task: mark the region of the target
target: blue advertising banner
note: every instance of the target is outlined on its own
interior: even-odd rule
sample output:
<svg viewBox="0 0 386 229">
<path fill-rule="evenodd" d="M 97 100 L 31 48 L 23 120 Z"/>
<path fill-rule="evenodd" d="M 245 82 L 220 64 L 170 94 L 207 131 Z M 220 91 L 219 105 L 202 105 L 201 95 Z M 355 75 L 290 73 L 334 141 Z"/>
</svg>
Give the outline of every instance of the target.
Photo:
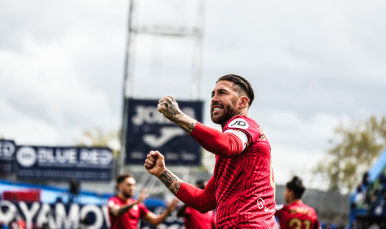
<svg viewBox="0 0 386 229">
<path fill-rule="evenodd" d="M 12 174 L 14 171 L 14 163 L 16 146 L 14 141 L 10 140 L 8 140 L 0 139 L 0 175 L 5 175 Z"/>
<path fill-rule="evenodd" d="M 129 99 L 128 102 L 126 137 L 126 143 L 125 147 L 126 153 L 126 164 L 139 165 L 143 165 L 147 154 L 152 150 L 158 150 L 164 155 L 167 165 L 201 165 L 201 146 L 183 130 L 175 124 L 170 121 L 157 111 L 158 100 L 145 100 Z M 177 101 L 180 108 L 183 112 L 198 121 L 202 122 L 202 116 L 203 102 L 199 101 Z"/>
<path fill-rule="evenodd" d="M 69 180 L 73 179 L 82 180 L 105 181 L 110 181 L 112 178 L 112 174 L 113 156 L 112 151 L 108 148 L 80 147 L 58 147 L 36 146 L 18 146 L 16 154 L 16 159 L 18 167 L 17 174 L 18 179 L 33 179 L 56 180 Z"/>
</svg>

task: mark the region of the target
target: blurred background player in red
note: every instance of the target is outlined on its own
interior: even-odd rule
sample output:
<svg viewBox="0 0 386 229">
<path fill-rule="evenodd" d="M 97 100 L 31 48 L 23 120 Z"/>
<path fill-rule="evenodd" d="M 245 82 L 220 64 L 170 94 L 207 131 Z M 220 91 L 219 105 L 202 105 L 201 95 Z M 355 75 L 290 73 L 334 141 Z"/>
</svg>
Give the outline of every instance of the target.
<svg viewBox="0 0 386 229">
<path fill-rule="evenodd" d="M 213 210 L 203 214 L 185 204 L 179 209 L 177 213 L 177 217 L 184 217 L 184 224 L 186 229 L 214 229 L 215 227 L 215 218 Z M 201 180 L 196 182 L 196 187 L 203 190 L 205 189 L 205 181 Z"/>
<path fill-rule="evenodd" d="M 228 228 L 252 228 L 271 229 L 276 228 L 276 222 L 274 216 L 275 207 L 274 194 L 275 187 L 271 156 L 271 147 L 261 127 L 252 119 L 248 117 L 248 112 L 254 98 L 254 94 L 251 84 L 241 76 L 231 74 L 220 77 L 217 81 L 211 94 L 210 115 L 213 122 L 221 125 L 222 131 L 211 128 L 200 123 L 182 112 L 173 96 L 167 96 L 160 99 L 157 108 L 164 116 L 184 130 L 206 150 L 216 155 L 216 162 L 213 176 L 208 182 L 204 191 L 184 182 L 165 167 L 164 155 L 157 151 L 152 151 L 148 154 L 144 165 L 149 173 L 159 178 L 170 191 L 186 204 L 202 213 L 205 213 L 216 208 L 216 226 L 223 229 Z"/>
<path fill-rule="evenodd" d="M 139 220 L 142 219 L 150 223 L 155 226 L 163 222 L 169 215 L 169 214 L 175 210 L 178 204 L 178 199 L 174 199 L 168 206 L 166 210 L 160 215 L 156 215 L 147 209 L 142 202 L 147 198 L 146 189 L 142 190 L 137 200 L 133 199 L 135 188 L 136 182 L 134 178 L 131 174 L 123 174 L 118 176 L 116 180 L 117 183 L 118 195 L 110 198 L 107 203 L 108 210 L 109 214 L 110 226 L 111 229 L 137 229 Z"/>
<path fill-rule="evenodd" d="M 301 199 L 304 192 L 307 189 L 303 186 L 302 181 L 298 176 L 294 176 L 291 181 L 286 183 L 286 187 L 284 193 L 284 199 L 288 205 L 284 205 L 278 206 L 276 211 L 275 216 L 279 219 L 280 229 L 318 229 L 321 227 L 314 209 L 304 204 Z"/>
</svg>

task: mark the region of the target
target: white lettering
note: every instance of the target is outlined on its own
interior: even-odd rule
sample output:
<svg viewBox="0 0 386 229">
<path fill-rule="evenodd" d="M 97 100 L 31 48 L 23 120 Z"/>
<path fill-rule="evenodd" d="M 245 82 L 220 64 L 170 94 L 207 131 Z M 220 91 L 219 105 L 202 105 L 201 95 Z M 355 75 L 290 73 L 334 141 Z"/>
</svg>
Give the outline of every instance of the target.
<svg viewBox="0 0 386 229">
<path fill-rule="evenodd" d="M 108 228 L 110 228 L 110 222 L 109 218 L 108 209 L 106 205 L 103 205 L 102 208 L 102 212 L 104 216 L 104 218 Z"/>
<path fill-rule="evenodd" d="M 158 112 L 155 106 L 151 106 L 147 107 L 140 105 L 135 107 L 136 115 L 132 117 L 133 118 L 131 120 L 133 124 L 138 126 L 144 124 L 142 123 L 147 123 L 151 124 L 155 123 L 160 124 L 169 124 L 172 122 L 165 118 L 163 114 Z"/>
<path fill-rule="evenodd" d="M 28 210 L 27 204 L 25 202 L 21 201 L 19 204 L 19 206 L 22 211 L 25 218 L 26 223 L 27 227 L 32 227 L 32 220 L 34 216 L 35 216 L 38 211 L 40 207 L 40 203 L 36 202 L 33 203 L 30 210 L 29 208 Z"/>
<path fill-rule="evenodd" d="M 195 154 L 187 153 L 182 153 L 181 158 L 184 160 L 190 161 L 194 161 L 196 159 L 196 155 Z"/>
<path fill-rule="evenodd" d="M 8 201 L 4 200 L 2 201 L 0 201 L 0 222 L 2 222 L 6 224 L 6 225 L 13 220 L 17 211 L 17 209 L 15 205 Z M 6 207 L 9 209 L 5 212 L 3 212 L 1 207 Z"/>
<path fill-rule="evenodd" d="M 146 156 L 146 154 L 142 152 L 134 152 L 130 154 L 130 157 L 133 159 L 144 159 Z"/>
<path fill-rule="evenodd" d="M 77 162 L 77 153 L 75 149 L 72 149 L 68 150 L 68 162 L 72 164 L 76 164 Z"/>
<path fill-rule="evenodd" d="M 38 148 L 38 157 L 39 163 L 59 163 L 63 164 L 68 163 L 77 163 L 77 154 L 76 149 L 70 148 L 71 149 L 51 148 Z"/>
<path fill-rule="evenodd" d="M 38 226 L 42 226 L 44 223 L 48 223 L 50 229 L 51 228 L 56 228 L 56 225 L 52 215 L 51 208 L 49 204 L 43 204 L 36 219 L 36 222 Z"/>
<path fill-rule="evenodd" d="M 93 212 L 95 215 L 95 221 L 93 225 L 88 226 L 89 229 L 97 229 L 103 226 L 103 216 L 101 210 L 97 206 L 93 205 L 85 205 L 81 210 L 80 215 L 81 219 L 83 219 L 88 216 L 87 215 L 88 213 Z"/>
<path fill-rule="evenodd" d="M 82 150 L 80 153 L 80 161 L 87 164 L 100 164 L 105 165 L 111 163 L 113 157 L 111 152 L 106 150 L 102 150 L 94 149 L 95 150 L 82 149 Z"/>
<path fill-rule="evenodd" d="M 177 153 L 171 153 L 169 152 L 164 154 L 166 160 L 178 160 L 179 158 L 179 154 Z"/>
<path fill-rule="evenodd" d="M 79 205 L 77 204 L 72 204 L 70 207 L 69 211 L 68 216 L 67 216 L 65 208 L 63 204 L 62 203 L 58 203 L 55 205 L 56 217 L 56 228 L 63 228 L 63 223 L 65 228 L 78 228 L 79 218 Z"/>
</svg>

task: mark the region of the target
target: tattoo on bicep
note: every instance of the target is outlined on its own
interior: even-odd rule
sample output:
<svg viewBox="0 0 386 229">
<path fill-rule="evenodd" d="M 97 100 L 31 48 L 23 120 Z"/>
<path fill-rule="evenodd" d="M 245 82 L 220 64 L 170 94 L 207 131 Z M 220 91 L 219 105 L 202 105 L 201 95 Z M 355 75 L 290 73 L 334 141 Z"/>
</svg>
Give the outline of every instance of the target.
<svg viewBox="0 0 386 229">
<path fill-rule="evenodd" d="M 159 178 L 170 191 L 175 195 L 176 195 L 181 186 L 182 182 L 177 176 L 170 172 L 171 171 L 166 170 L 166 171 L 162 173 L 159 177 Z"/>
</svg>

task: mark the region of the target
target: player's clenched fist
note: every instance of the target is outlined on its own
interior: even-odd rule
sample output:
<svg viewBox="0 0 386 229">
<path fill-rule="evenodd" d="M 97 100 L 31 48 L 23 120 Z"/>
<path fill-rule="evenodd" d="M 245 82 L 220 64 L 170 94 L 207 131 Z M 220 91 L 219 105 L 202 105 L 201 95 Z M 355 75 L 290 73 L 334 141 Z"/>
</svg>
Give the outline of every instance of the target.
<svg viewBox="0 0 386 229">
<path fill-rule="evenodd" d="M 160 152 L 156 151 L 151 151 L 147 156 L 147 158 L 144 165 L 147 171 L 151 174 L 157 177 L 159 177 L 166 169 L 165 164 L 164 157 Z"/>
<path fill-rule="evenodd" d="M 173 121 L 177 118 L 182 115 L 182 111 L 179 108 L 178 104 L 174 98 L 173 96 L 168 96 L 161 98 L 157 107 L 157 109 L 161 114 L 162 112 L 164 116 L 170 120 Z"/>
</svg>

